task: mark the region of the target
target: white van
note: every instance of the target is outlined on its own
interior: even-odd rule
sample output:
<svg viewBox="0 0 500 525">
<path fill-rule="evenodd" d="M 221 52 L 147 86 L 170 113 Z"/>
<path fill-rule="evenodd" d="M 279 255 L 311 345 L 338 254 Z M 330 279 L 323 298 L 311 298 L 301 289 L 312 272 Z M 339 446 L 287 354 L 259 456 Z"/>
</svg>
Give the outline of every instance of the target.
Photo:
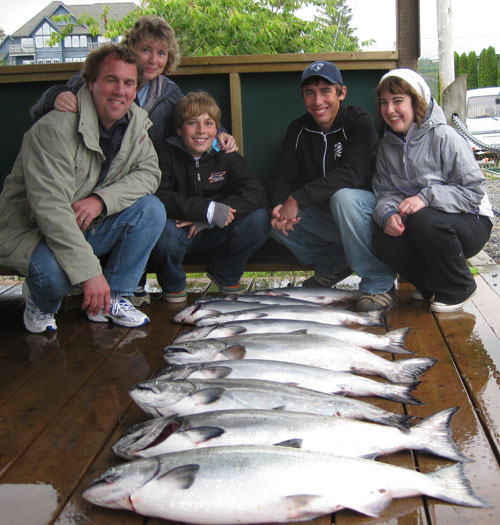
<svg viewBox="0 0 500 525">
<path fill-rule="evenodd" d="M 487 88 L 481 88 L 467 91 L 466 96 L 466 125 L 469 132 L 479 141 L 494 148 L 493 154 L 497 154 L 500 147 L 500 87 L 491 87 Z M 492 152 L 485 147 L 472 143 L 473 150 L 477 158 L 482 158 Z"/>
</svg>

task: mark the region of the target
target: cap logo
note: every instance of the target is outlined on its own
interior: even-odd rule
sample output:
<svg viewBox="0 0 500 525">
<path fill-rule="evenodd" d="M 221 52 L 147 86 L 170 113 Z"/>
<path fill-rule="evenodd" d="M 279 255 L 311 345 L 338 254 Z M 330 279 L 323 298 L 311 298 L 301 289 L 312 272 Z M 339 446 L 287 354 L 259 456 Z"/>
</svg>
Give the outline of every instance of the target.
<svg viewBox="0 0 500 525">
<path fill-rule="evenodd" d="M 323 68 L 324 64 L 325 63 L 316 63 L 312 65 L 311 68 L 314 72 L 318 72 L 319 71 Z"/>
</svg>

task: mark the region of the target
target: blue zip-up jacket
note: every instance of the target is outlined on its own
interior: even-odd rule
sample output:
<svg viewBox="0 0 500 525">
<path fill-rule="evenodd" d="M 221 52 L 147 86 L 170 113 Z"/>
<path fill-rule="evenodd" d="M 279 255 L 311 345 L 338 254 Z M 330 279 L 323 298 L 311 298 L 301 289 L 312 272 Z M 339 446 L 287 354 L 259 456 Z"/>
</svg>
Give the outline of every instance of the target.
<svg viewBox="0 0 500 525">
<path fill-rule="evenodd" d="M 386 220 L 391 215 L 397 213 L 399 204 L 408 197 L 418 195 L 426 205 L 448 213 L 474 213 L 493 218 L 492 208 L 485 192 L 486 185 L 485 178 L 475 159 L 469 144 L 456 130 L 446 124 L 445 116 L 440 106 L 433 99 L 433 108 L 431 114 L 419 128 L 416 123 L 412 124 L 405 137 L 394 133 L 390 128 L 386 128 L 384 135 L 379 143 L 376 166 L 376 174 L 373 180 L 374 193 L 378 200 L 373 217 L 382 229 Z"/>
<path fill-rule="evenodd" d="M 330 130 L 325 133 L 318 126 L 311 115 L 307 113 L 292 122 L 289 126 L 282 145 L 278 166 L 268 184 L 268 191 L 272 208 L 279 204 L 283 204 L 290 194 L 298 201 L 300 208 L 306 209 L 312 206 L 327 206 L 330 198 L 336 191 L 345 188 L 351 188 L 371 190 L 371 181 L 375 166 L 375 153 L 378 138 L 371 115 L 361 107 L 353 106 L 345 106 L 341 104 L 335 120 Z"/>
</svg>

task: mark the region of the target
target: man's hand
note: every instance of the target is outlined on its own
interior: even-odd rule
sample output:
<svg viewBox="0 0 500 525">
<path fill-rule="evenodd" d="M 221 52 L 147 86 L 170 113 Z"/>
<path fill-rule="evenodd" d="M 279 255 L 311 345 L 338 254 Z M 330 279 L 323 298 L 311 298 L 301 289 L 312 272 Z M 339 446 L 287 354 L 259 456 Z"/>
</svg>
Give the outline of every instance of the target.
<svg viewBox="0 0 500 525">
<path fill-rule="evenodd" d="M 102 308 L 105 315 L 109 313 L 111 298 L 109 285 L 103 274 L 94 278 L 88 280 L 81 283 L 82 285 L 84 298 L 82 304 L 82 310 L 87 310 L 88 314 L 98 315 Z"/>
<path fill-rule="evenodd" d="M 395 213 L 388 218 L 385 222 L 384 227 L 384 233 L 391 236 L 397 237 L 402 235 L 405 230 L 405 227 L 403 223 L 402 218 L 399 214 Z"/>
<path fill-rule="evenodd" d="M 281 212 L 284 206 L 283 204 L 278 204 L 272 211 L 272 217 L 270 223 L 272 228 L 281 231 L 283 235 L 288 236 L 288 231 L 294 231 L 294 225 L 300 221 L 300 217 L 296 217 L 292 219 L 288 220 L 283 219 Z"/>
<path fill-rule="evenodd" d="M 295 220 L 298 214 L 299 210 L 299 203 L 295 198 L 290 195 L 285 202 L 279 211 L 280 219 L 287 221 L 291 221 Z"/>
<path fill-rule="evenodd" d="M 72 204 L 72 208 L 75 212 L 77 224 L 83 233 L 89 226 L 94 218 L 98 216 L 102 213 L 104 206 L 101 200 L 95 196 L 90 196 L 90 197 L 83 199 Z"/>
<path fill-rule="evenodd" d="M 54 108 L 60 112 L 64 112 L 68 111 L 70 112 L 77 113 L 78 109 L 77 99 L 75 95 L 70 91 L 66 91 L 59 94 L 56 98 L 54 102 Z"/>
<path fill-rule="evenodd" d="M 222 147 L 222 150 L 228 153 L 238 151 L 239 148 L 237 146 L 236 141 L 233 136 L 228 133 L 224 132 L 220 132 L 217 136 L 218 141 Z"/>
</svg>

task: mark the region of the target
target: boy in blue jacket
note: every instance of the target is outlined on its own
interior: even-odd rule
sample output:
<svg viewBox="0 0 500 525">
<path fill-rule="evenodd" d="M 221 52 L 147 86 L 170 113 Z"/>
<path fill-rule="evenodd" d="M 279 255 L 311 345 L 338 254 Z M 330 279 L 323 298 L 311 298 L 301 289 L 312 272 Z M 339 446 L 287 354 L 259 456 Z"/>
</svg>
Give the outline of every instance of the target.
<svg viewBox="0 0 500 525">
<path fill-rule="evenodd" d="M 221 111 L 213 97 L 204 91 L 190 92 L 178 102 L 174 112 L 176 136 L 169 138 L 158 152 L 162 180 L 156 194 L 166 207 L 168 217 L 166 226 L 150 257 L 149 269 L 157 274 L 158 282 L 162 289 L 162 298 L 169 302 L 182 302 L 186 300 L 185 284 L 186 278 L 183 266 L 183 259 L 187 253 L 208 253 L 208 275 L 224 294 L 242 293 L 243 289 L 239 282 L 248 257 L 263 244 L 269 234 L 269 221 L 266 192 L 258 179 L 248 170 L 245 160 L 236 152 L 228 154 L 217 147 L 216 137 L 221 118 Z"/>
</svg>

